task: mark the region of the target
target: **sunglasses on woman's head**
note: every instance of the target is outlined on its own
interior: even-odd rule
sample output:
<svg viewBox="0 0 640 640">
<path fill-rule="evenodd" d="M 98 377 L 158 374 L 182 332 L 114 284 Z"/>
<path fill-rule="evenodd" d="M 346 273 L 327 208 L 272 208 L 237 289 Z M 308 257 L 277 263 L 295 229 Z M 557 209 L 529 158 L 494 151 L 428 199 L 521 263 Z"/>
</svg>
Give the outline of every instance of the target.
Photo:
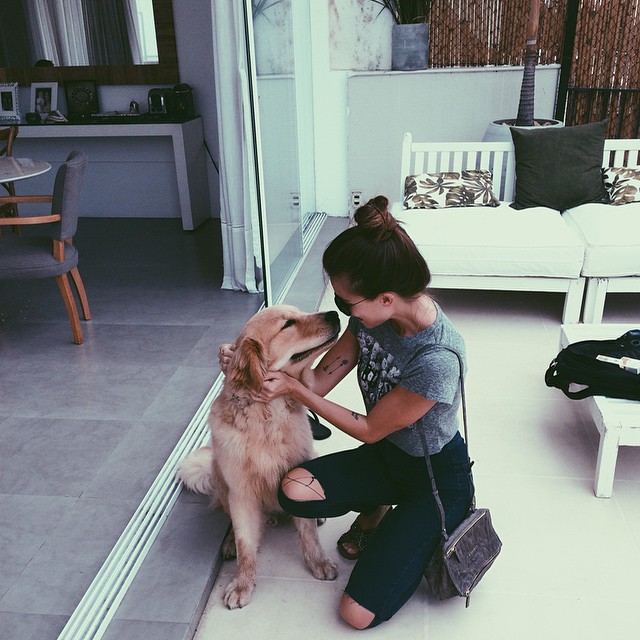
<svg viewBox="0 0 640 640">
<path fill-rule="evenodd" d="M 346 301 L 336 294 L 334 294 L 334 302 L 339 311 L 348 316 L 352 315 L 352 308 L 357 305 L 364 301 L 370 299 L 365 297 L 355 302 L 351 303 Z"/>
</svg>

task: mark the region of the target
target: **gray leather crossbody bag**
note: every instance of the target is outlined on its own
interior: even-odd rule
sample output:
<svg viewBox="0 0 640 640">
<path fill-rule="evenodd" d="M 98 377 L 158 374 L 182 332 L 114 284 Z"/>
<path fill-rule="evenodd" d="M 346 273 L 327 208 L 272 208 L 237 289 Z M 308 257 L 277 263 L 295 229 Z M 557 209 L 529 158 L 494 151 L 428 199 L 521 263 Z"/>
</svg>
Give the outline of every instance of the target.
<svg viewBox="0 0 640 640">
<path fill-rule="evenodd" d="M 500 552 L 502 543 L 493 526 L 489 510 L 485 508 L 476 508 L 475 492 L 468 513 L 462 523 L 451 533 L 447 532 L 445 522 L 445 511 L 439 495 L 431 463 L 425 433 L 420 430 L 426 462 L 432 486 L 432 491 L 440 514 L 442 540 L 428 564 L 424 573 L 429 593 L 436 598 L 442 600 L 457 596 L 465 597 L 468 608 L 471 592 L 491 566 Z M 463 362 L 459 352 L 443 345 L 438 346 L 456 354 L 460 369 L 460 382 L 465 442 L 469 445 Z"/>
</svg>

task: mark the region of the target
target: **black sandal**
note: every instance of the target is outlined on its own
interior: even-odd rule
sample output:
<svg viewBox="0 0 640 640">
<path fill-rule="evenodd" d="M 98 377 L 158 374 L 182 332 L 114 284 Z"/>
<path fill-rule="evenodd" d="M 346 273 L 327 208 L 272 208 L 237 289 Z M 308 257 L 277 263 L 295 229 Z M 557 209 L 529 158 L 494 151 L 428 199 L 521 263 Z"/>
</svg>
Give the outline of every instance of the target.
<svg viewBox="0 0 640 640">
<path fill-rule="evenodd" d="M 357 559 L 367 546 L 370 536 L 375 532 L 376 528 L 368 529 L 362 529 L 359 525 L 356 519 L 353 523 L 348 531 L 341 535 L 337 542 L 337 547 L 341 556 L 349 560 L 353 560 Z M 343 545 L 350 544 L 355 546 L 357 550 L 351 554 Z"/>
<path fill-rule="evenodd" d="M 340 554 L 345 558 L 350 560 L 354 560 L 358 558 L 367 546 L 371 537 L 375 532 L 380 524 L 393 509 L 392 505 L 387 510 L 376 527 L 368 529 L 362 529 L 356 519 L 353 523 L 348 531 L 341 535 L 337 542 L 337 547 Z M 344 543 L 354 545 L 358 550 L 352 553 L 344 548 Z"/>
</svg>

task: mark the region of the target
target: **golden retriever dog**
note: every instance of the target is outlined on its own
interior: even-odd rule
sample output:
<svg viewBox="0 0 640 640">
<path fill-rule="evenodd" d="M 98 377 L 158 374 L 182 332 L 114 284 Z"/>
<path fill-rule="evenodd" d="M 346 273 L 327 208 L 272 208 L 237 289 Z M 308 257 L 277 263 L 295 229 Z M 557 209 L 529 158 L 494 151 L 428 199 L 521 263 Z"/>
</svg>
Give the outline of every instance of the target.
<svg viewBox="0 0 640 640">
<path fill-rule="evenodd" d="M 279 483 L 287 471 L 314 456 L 312 436 L 305 407 L 293 398 L 284 396 L 266 403 L 253 401 L 253 396 L 261 390 L 266 373 L 270 370 L 282 371 L 303 381 L 316 356 L 328 349 L 339 336 L 340 323 L 337 312 L 305 313 L 292 306 L 278 305 L 261 310 L 251 318 L 236 341 L 236 349 L 229 363 L 222 391 L 214 401 L 210 410 L 211 447 L 202 447 L 187 456 L 178 469 L 177 476 L 189 490 L 210 495 L 212 507 L 221 507 L 231 517 L 231 528 L 223 544 L 223 557 L 237 557 L 237 572 L 224 594 L 224 603 L 230 610 L 248 605 L 255 586 L 257 554 L 267 514 L 281 511 L 277 497 Z M 293 518 L 299 537 L 304 559 L 313 576 L 321 580 L 334 580 L 337 575 L 337 566 L 327 558 L 319 542 L 316 521 L 312 519 Z"/>
</svg>

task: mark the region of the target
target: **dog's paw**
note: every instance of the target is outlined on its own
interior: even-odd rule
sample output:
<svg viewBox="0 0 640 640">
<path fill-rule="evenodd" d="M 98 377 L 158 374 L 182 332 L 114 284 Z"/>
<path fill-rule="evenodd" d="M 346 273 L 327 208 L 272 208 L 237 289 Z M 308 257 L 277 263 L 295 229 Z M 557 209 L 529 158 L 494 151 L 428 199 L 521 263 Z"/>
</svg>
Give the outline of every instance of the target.
<svg viewBox="0 0 640 640">
<path fill-rule="evenodd" d="M 309 568 L 316 579 L 321 580 L 335 580 L 338 575 L 338 569 L 336 564 L 327 558 L 325 558 L 310 565 Z"/>
<path fill-rule="evenodd" d="M 234 609 L 241 608 L 247 605 L 251 598 L 255 585 L 254 583 L 247 584 L 241 581 L 236 578 L 230 583 L 225 591 L 223 598 L 224 605 L 229 609 Z"/>
</svg>

